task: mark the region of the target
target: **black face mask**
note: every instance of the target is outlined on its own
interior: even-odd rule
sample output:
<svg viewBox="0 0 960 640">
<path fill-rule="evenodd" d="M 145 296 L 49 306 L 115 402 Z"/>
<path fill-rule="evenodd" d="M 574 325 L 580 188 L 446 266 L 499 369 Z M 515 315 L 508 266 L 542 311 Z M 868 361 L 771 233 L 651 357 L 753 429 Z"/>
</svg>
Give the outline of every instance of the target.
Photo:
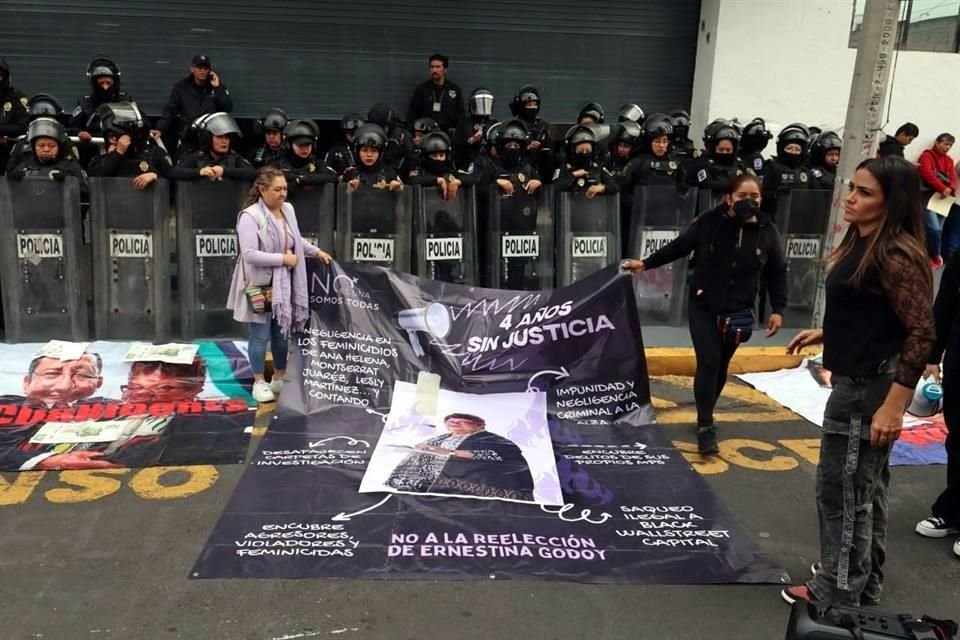
<svg viewBox="0 0 960 640">
<path fill-rule="evenodd" d="M 592 153 L 574 153 L 572 160 L 572 165 L 578 169 L 589 169 L 592 163 Z"/>
<path fill-rule="evenodd" d="M 744 222 L 755 216 L 759 215 L 760 211 L 759 205 L 751 199 L 745 199 L 736 202 L 733 206 L 734 219 L 742 224 Z"/>
<path fill-rule="evenodd" d="M 794 155 L 784 152 L 778 156 L 778 160 L 786 166 L 790 168 L 797 168 L 801 164 L 803 157 L 803 153 Z"/>
<path fill-rule="evenodd" d="M 733 166 L 735 159 L 735 155 L 731 153 L 726 154 L 714 153 L 713 159 L 715 163 L 724 166 Z"/>
<path fill-rule="evenodd" d="M 115 82 L 110 88 L 105 90 L 100 87 L 99 84 L 94 83 L 93 90 L 93 95 L 97 103 L 102 103 L 115 101 L 118 94 L 118 88 Z"/>
<path fill-rule="evenodd" d="M 522 156 L 522 151 L 519 149 L 512 149 L 508 148 L 503 150 L 502 156 L 504 168 L 512 169 L 516 167 L 520 164 Z"/>
<path fill-rule="evenodd" d="M 446 160 L 438 160 L 428 157 L 424 158 L 424 165 L 429 169 L 431 173 L 439 175 L 447 173 L 448 165 Z"/>
<path fill-rule="evenodd" d="M 524 108 L 520 110 L 520 118 L 527 122 L 534 122 L 538 116 L 539 108 L 527 109 L 529 108 Z"/>
</svg>

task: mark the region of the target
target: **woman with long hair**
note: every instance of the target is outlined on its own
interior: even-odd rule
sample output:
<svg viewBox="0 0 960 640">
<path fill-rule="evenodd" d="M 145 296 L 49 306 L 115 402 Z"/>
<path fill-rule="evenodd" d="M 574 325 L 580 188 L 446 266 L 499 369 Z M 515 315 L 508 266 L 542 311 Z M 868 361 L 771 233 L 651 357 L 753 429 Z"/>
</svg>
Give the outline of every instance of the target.
<svg viewBox="0 0 960 640">
<path fill-rule="evenodd" d="M 824 367 L 832 372 L 832 392 L 825 408 L 816 489 L 820 537 L 820 561 L 814 566 L 815 576 L 805 584 L 786 587 L 781 594 L 786 601 L 807 600 L 828 604 L 856 606 L 877 604 L 882 594 L 886 539 L 890 452 L 903 427 L 903 415 L 926 365 L 935 337 L 932 310 L 932 280 L 925 244 L 919 174 L 915 166 L 896 156 L 861 162 L 849 185 L 842 216 L 850 225 L 840 246 L 831 258 L 826 284 L 826 307 L 822 329 L 803 330 L 788 344 L 787 353 L 822 342 Z"/>
<path fill-rule="evenodd" d="M 305 257 L 319 258 L 328 264 L 332 259 L 327 253 L 308 242 L 300 234 L 293 206 L 286 201 L 287 185 L 283 172 L 273 166 L 265 166 L 258 171 L 244 208 L 238 215 L 237 228 L 240 250 L 226 306 L 234 311 L 234 319 L 249 325 L 248 355 L 255 378 L 253 396 L 259 402 L 272 402 L 280 391 L 286 367 L 289 335 L 303 330 L 308 318 L 308 296 Z M 266 348 L 269 341 L 273 355 L 274 375 L 269 385 L 264 378 Z"/>
</svg>

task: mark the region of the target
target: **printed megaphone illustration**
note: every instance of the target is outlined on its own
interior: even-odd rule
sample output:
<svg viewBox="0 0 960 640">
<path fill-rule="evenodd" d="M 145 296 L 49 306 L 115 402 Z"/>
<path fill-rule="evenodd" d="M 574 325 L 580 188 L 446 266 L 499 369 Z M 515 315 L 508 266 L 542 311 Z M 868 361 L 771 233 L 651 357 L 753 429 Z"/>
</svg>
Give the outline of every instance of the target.
<svg viewBox="0 0 960 640">
<path fill-rule="evenodd" d="M 443 339 L 449 334 L 452 325 L 450 313 L 446 306 L 440 303 L 433 302 L 424 307 L 417 309 L 411 309 L 400 311 L 397 318 L 398 326 L 407 331 L 412 348 L 417 356 L 422 357 L 425 353 L 418 336 L 417 332 L 425 332 L 438 339 Z"/>
</svg>

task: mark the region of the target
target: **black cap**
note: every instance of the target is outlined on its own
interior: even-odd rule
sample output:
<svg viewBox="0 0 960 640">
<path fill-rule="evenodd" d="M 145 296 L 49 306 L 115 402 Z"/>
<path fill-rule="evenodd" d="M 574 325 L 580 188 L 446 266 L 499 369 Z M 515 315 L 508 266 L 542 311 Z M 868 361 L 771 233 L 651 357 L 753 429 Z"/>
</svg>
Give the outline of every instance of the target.
<svg viewBox="0 0 960 640">
<path fill-rule="evenodd" d="M 192 57 L 192 66 L 202 67 L 204 66 L 209 68 L 212 66 L 209 58 L 207 55 L 199 54 Z"/>
</svg>

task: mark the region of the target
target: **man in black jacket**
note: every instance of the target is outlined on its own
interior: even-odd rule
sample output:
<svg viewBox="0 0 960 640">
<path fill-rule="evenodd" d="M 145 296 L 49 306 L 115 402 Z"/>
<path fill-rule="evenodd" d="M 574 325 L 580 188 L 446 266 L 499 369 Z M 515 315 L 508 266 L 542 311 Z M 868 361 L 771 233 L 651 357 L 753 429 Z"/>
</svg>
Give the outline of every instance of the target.
<svg viewBox="0 0 960 640">
<path fill-rule="evenodd" d="M 407 122 L 411 123 L 420 118 L 430 117 L 436 121 L 440 130 L 446 133 L 450 138 L 454 136 L 464 116 L 464 98 L 460 87 L 446 78 L 450 59 L 436 52 L 429 58 L 430 80 L 418 85 L 411 99 L 407 115 Z"/>
<path fill-rule="evenodd" d="M 5 166 L 15 143 L 15 139 L 26 131 L 29 121 L 28 100 L 25 94 L 14 87 L 11 82 L 10 68 L 6 61 L 0 58 L 0 176 L 4 173 Z"/>
<path fill-rule="evenodd" d="M 192 60 L 190 75 L 175 84 L 155 130 L 150 131 L 154 137 L 163 135 L 174 124 L 177 136 L 182 139 L 190 124 L 203 114 L 222 112 L 230 113 L 233 108 L 233 102 L 228 89 L 222 82 L 218 74 L 212 70 L 209 57 L 205 55 L 195 55 Z"/>
<path fill-rule="evenodd" d="M 910 144 L 915 138 L 919 136 L 919 129 L 917 125 L 911 122 L 907 122 L 899 127 L 894 136 L 888 136 L 879 144 L 878 151 L 878 157 L 895 156 L 904 157 L 904 148 Z"/>
</svg>

